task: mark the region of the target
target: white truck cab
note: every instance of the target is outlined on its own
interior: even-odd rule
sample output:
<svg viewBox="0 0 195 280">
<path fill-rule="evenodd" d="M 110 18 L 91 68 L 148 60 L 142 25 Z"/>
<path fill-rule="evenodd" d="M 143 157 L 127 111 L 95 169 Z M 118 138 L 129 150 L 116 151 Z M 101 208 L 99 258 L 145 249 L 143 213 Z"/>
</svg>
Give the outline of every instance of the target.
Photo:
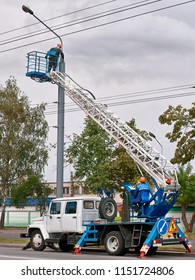
<svg viewBox="0 0 195 280">
<path fill-rule="evenodd" d="M 33 249 L 37 251 L 41 251 L 45 249 L 46 245 L 49 246 L 53 246 L 54 243 L 58 243 L 60 248 L 64 251 L 68 251 L 72 248 L 86 228 L 83 225 L 83 223 L 93 221 L 99 218 L 99 205 L 101 198 L 99 197 L 89 197 L 75 197 L 57 198 L 52 200 L 49 206 L 48 212 L 40 218 L 33 219 L 32 223 L 28 227 L 28 234 L 30 237 L 30 244 Z"/>
</svg>

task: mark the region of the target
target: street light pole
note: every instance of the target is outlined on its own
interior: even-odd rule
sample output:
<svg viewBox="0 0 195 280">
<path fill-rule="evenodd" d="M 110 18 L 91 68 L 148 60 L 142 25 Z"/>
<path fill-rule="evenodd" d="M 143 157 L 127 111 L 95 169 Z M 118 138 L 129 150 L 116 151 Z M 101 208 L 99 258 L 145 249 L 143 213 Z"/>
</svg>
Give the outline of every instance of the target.
<svg viewBox="0 0 195 280">
<path fill-rule="evenodd" d="M 65 100 L 65 94 L 63 89 L 59 86 L 58 87 L 58 115 L 57 134 L 57 173 L 56 182 L 57 186 L 56 191 L 56 197 L 63 197 L 63 188 L 64 170 L 64 120 L 65 112 L 64 114 Z M 60 56 L 59 66 L 59 70 L 61 73 L 65 73 L 65 65 L 64 61 Z"/>
<path fill-rule="evenodd" d="M 60 87 L 58 87 L 58 118 L 57 131 L 58 129 L 57 136 L 57 167 L 56 182 L 57 186 L 56 191 L 56 196 L 58 197 L 62 197 L 63 195 L 63 189 L 64 169 L 64 115 L 65 97 L 64 90 Z M 48 29 L 59 39 L 61 44 L 62 44 L 62 51 L 63 49 L 63 42 L 60 36 L 53 30 L 35 15 L 33 11 L 28 7 L 24 5 L 23 4 L 22 9 L 23 11 L 30 14 L 34 17 Z M 59 72 L 64 73 L 65 73 L 65 67 L 64 58 L 63 60 L 61 56 L 60 58 L 59 65 Z"/>
</svg>

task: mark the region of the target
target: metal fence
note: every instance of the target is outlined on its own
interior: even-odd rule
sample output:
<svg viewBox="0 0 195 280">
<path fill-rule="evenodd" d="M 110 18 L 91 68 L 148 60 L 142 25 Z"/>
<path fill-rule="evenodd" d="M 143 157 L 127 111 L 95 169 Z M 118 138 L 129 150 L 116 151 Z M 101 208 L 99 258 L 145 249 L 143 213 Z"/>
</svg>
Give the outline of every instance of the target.
<svg viewBox="0 0 195 280">
<path fill-rule="evenodd" d="M 40 212 L 35 210 L 29 209 L 8 209 L 6 210 L 5 219 L 5 224 L 3 224 L 7 227 L 25 227 L 31 223 L 33 218 L 41 217 L 40 216 Z M 168 214 L 169 217 L 173 216 L 175 218 L 180 218 L 181 223 L 179 225 L 182 230 L 184 230 L 184 226 L 181 220 L 181 212 L 179 207 L 177 210 L 177 207 L 170 210 Z M 194 208 L 187 210 L 187 219 L 190 220 L 194 211 Z M 194 224 L 193 231 L 194 233 L 195 231 L 195 226 Z M 0 210 L 0 218 L 1 216 L 1 208 Z"/>
<path fill-rule="evenodd" d="M 40 212 L 35 210 L 7 210 L 5 216 L 5 224 L 3 224 L 7 227 L 25 227 L 29 224 L 30 224 L 33 218 L 34 218 L 40 217 Z M 1 215 L 1 210 L 0 212 L 0 217 Z"/>
</svg>

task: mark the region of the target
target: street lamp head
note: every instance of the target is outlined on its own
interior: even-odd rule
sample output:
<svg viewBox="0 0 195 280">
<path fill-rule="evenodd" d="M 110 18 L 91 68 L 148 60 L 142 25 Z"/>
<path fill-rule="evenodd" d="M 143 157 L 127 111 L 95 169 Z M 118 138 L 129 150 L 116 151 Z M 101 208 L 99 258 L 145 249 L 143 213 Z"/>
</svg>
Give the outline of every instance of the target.
<svg viewBox="0 0 195 280">
<path fill-rule="evenodd" d="M 22 9 L 23 11 L 32 15 L 34 15 L 34 13 L 28 6 L 24 5 L 22 5 Z"/>
<path fill-rule="evenodd" d="M 156 137 L 153 133 L 149 132 L 149 134 L 152 138 L 156 139 Z"/>
<path fill-rule="evenodd" d="M 29 7 L 25 5 L 22 5 L 22 9 L 25 13 L 29 13 L 29 14 L 33 15 L 34 19 L 35 18 L 47 28 L 54 34 L 58 37 L 61 43 L 61 46 L 63 46 L 63 43 L 61 37 L 52 29 L 40 19 L 39 19 Z"/>
<path fill-rule="evenodd" d="M 158 140 L 155 135 L 151 132 L 147 133 L 158 142 L 157 143 L 161 146 L 161 153 L 163 156 L 163 146 L 162 145 Z"/>
</svg>

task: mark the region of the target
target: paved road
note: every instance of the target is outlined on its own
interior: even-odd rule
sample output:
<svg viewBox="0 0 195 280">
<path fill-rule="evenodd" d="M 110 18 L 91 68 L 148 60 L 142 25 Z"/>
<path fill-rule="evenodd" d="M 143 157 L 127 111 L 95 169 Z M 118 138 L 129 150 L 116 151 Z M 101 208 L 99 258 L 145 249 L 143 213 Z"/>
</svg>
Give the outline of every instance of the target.
<svg viewBox="0 0 195 280">
<path fill-rule="evenodd" d="M 71 253 L 67 253 L 59 251 L 57 252 L 53 250 L 48 248 L 41 252 L 37 252 L 30 249 L 23 251 L 20 245 L 15 246 L 10 244 L 9 246 L 1 245 L 0 250 L 0 260 L 118 260 L 116 259 L 123 260 L 140 260 L 138 256 L 133 252 L 135 251 L 131 251 L 124 256 L 111 256 L 107 254 L 104 250 L 94 249 L 83 249 L 81 254 L 75 255 Z M 147 256 L 143 259 L 150 260 L 195 260 L 195 253 L 188 254 L 183 251 L 158 251 L 155 255 Z"/>
<path fill-rule="evenodd" d="M 62 260 L 92 260 L 90 259 L 99 260 L 114 260 L 121 259 L 119 260 L 126 259 L 124 260 L 133 259 L 139 259 L 137 255 L 132 251 L 124 256 L 120 257 L 116 256 L 109 256 L 106 252 L 102 250 L 88 249 L 82 250 L 82 254 L 78 255 L 75 255 L 71 253 L 57 252 L 53 250 L 48 248 L 42 252 L 36 252 L 31 249 L 25 251 L 21 250 L 24 245 L 20 244 L 13 244 L 9 243 L 9 244 L 0 243 L 0 260 L 7 260 L 5 259 L 14 260 L 27 260 L 36 259 L 34 260 L 40 259 L 47 260 L 45 259 Z M 173 259 L 177 260 L 188 259 L 195 260 L 195 252 L 190 254 L 186 254 L 185 251 L 166 251 L 158 250 L 156 255 L 145 257 L 144 259 L 154 260 L 163 259 Z M 20 237 L 20 232 L 25 233 L 26 229 L 22 229 L 0 229 L 0 238 L 5 238 L 9 240 L 22 240 Z M 195 248 L 195 239 L 192 239 L 191 242 L 193 248 Z M 180 247 L 183 249 L 183 246 Z"/>
</svg>

